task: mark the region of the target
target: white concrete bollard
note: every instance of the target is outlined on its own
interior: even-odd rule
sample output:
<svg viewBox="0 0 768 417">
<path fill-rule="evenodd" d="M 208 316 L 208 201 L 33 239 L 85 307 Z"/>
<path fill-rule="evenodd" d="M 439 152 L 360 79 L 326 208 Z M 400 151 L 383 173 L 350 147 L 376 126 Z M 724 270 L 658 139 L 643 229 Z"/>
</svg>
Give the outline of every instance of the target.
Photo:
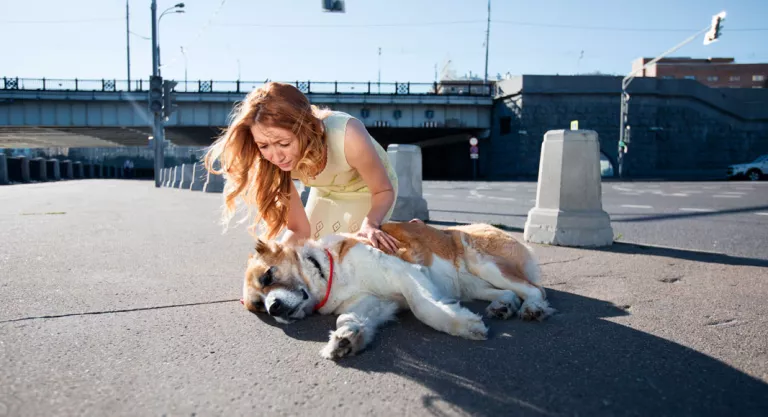
<svg viewBox="0 0 768 417">
<path fill-rule="evenodd" d="M 613 241 L 613 233 L 609 215 L 602 209 L 601 190 L 600 155 L 597 132 L 586 130 L 556 130 L 546 132 L 542 147 L 540 160 L 536 206 L 529 211 L 524 231 L 524 239 L 529 242 L 563 246 L 588 247 L 610 246 Z"/>
<path fill-rule="evenodd" d="M 207 172 L 203 163 L 195 163 L 193 169 L 191 183 L 189 187 L 190 191 L 202 191 L 207 180 Z"/>
<path fill-rule="evenodd" d="M 73 179 L 74 177 L 74 171 L 73 164 L 71 160 L 64 160 L 60 162 L 60 172 L 61 178 L 68 179 Z"/>
<path fill-rule="evenodd" d="M 59 160 L 55 159 L 50 159 L 46 161 L 47 169 L 46 167 L 49 180 L 58 181 L 61 179 L 60 168 L 60 164 Z"/>
<path fill-rule="evenodd" d="M 182 181 L 183 167 L 184 166 L 178 165 L 174 167 L 173 168 L 173 180 L 171 184 L 170 185 L 171 188 L 179 188 Z"/>
<path fill-rule="evenodd" d="M 5 154 L 0 153 L 0 185 L 5 185 L 10 183 L 8 172 L 6 156 Z"/>
<path fill-rule="evenodd" d="M 203 192 L 215 193 L 219 193 L 223 192 L 224 188 L 224 180 L 222 175 L 217 175 L 209 173 L 207 176 L 207 180 L 203 188 Z"/>
<path fill-rule="evenodd" d="M 393 144 L 388 146 L 387 153 L 398 178 L 398 190 L 394 210 L 391 217 L 392 221 L 408 221 L 415 218 L 425 221 L 429 219 L 428 205 L 422 194 L 422 156 L 420 147 L 416 145 Z"/>
<path fill-rule="evenodd" d="M 193 164 L 182 164 L 182 176 L 181 181 L 178 188 L 182 189 L 189 190 L 192 183 L 193 168 Z"/>
</svg>

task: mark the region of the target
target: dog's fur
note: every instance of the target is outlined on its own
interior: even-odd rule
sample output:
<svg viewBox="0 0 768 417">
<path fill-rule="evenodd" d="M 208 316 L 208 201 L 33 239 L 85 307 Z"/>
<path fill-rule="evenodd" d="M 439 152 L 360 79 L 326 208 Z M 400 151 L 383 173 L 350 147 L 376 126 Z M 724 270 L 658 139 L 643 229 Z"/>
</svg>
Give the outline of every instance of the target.
<svg viewBox="0 0 768 417">
<path fill-rule="evenodd" d="M 270 313 L 278 322 L 286 323 L 303 318 L 312 313 L 316 304 L 325 297 L 330 269 L 326 248 L 333 256 L 334 270 L 329 300 L 318 312 L 322 314 L 338 314 L 337 329 L 330 334 L 330 340 L 321 352 L 323 357 L 333 359 L 354 354 L 363 349 L 371 342 L 378 327 L 393 318 L 398 311 L 409 309 L 420 320 L 434 329 L 454 335 L 477 340 L 487 339 L 487 329 L 481 317 L 461 306 L 458 302 L 476 299 L 491 301 L 486 310 L 487 316 L 505 319 L 517 314 L 524 319 L 543 319 L 555 311 L 549 306 L 544 289 L 539 285 L 539 267 L 530 248 L 499 229 L 489 225 L 477 224 L 440 229 L 418 222 L 384 224 L 381 229 L 402 242 L 396 257 L 372 247 L 368 241 L 350 235 L 338 234 L 315 240 L 309 240 L 295 247 L 273 242 L 257 241 L 254 254 L 249 257 L 243 288 L 243 304 L 249 311 Z"/>
</svg>

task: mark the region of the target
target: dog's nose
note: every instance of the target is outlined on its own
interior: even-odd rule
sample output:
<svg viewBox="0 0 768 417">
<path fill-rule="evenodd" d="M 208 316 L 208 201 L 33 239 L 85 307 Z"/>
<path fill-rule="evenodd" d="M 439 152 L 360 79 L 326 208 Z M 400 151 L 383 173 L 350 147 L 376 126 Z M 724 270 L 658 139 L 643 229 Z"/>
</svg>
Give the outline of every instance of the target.
<svg viewBox="0 0 768 417">
<path fill-rule="evenodd" d="M 269 306 L 268 312 L 271 316 L 275 316 L 280 315 L 283 310 L 283 306 L 281 301 L 279 299 L 275 299 L 273 303 Z"/>
</svg>

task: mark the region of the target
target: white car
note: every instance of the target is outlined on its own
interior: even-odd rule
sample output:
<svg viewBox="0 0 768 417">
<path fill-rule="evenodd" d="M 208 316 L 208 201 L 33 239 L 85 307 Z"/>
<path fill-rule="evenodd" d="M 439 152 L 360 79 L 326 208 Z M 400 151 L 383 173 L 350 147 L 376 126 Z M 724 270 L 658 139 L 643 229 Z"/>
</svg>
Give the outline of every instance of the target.
<svg viewBox="0 0 768 417">
<path fill-rule="evenodd" d="M 762 155 L 754 161 L 750 163 L 730 165 L 727 170 L 727 175 L 728 179 L 732 179 L 744 177 L 752 181 L 759 181 L 764 175 L 768 174 L 768 155 Z"/>
</svg>

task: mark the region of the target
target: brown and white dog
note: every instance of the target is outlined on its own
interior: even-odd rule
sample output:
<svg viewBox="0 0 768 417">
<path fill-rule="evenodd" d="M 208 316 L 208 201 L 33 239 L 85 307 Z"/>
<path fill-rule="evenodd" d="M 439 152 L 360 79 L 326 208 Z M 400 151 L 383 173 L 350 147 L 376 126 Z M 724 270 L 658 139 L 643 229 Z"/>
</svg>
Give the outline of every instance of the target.
<svg viewBox="0 0 768 417">
<path fill-rule="evenodd" d="M 486 339 L 488 330 L 480 316 L 461 306 L 458 302 L 477 299 L 491 301 L 486 310 L 487 316 L 506 319 L 516 314 L 523 319 L 543 319 L 556 311 L 546 302 L 546 294 L 539 282 L 539 267 L 530 248 L 503 231 L 490 225 L 478 224 L 439 229 L 422 223 L 386 223 L 381 228 L 400 241 L 402 246 L 395 257 L 374 248 L 365 240 L 342 234 L 307 241 L 295 247 L 273 242 L 257 241 L 254 254 L 249 257 L 243 288 L 243 304 L 250 311 L 269 314 L 283 324 L 306 317 L 314 312 L 339 315 L 327 345 L 320 351 L 323 357 L 332 359 L 354 354 L 363 349 L 373 340 L 377 328 L 403 310 L 410 310 L 418 319 L 435 329 L 453 335 L 478 340 Z"/>
</svg>

